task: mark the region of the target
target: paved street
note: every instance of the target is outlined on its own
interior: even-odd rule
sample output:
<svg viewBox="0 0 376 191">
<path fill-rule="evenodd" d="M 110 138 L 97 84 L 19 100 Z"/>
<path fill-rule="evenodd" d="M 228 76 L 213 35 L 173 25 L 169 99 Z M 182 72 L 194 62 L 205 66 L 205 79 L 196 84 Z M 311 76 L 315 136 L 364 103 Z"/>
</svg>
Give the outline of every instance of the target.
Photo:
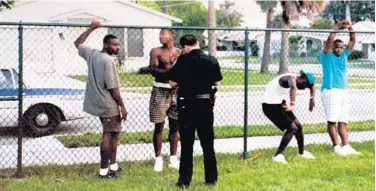
<svg viewBox="0 0 376 191">
<path fill-rule="evenodd" d="M 244 93 L 240 92 L 230 93 L 218 93 L 215 108 L 215 125 L 242 125 L 244 121 Z M 149 95 L 125 94 L 123 97 L 125 98 L 129 113 L 128 119 L 125 123 L 125 131 L 130 132 L 152 130 L 153 128 L 153 124 L 149 122 L 149 113 L 148 109 L 149 105 Z M 365 89 L 363 90 L 350 90 L 350 108 L 353 108 L 350 112 L 350 120 L 361 120 L 374 119 L 375 113 L 375 92 L 371 89 Z M 317 93 L 316 107 L 313 112 L 308 112 L 309 94 L 309 90 L 304 91 L 300 91 L 297 97 L 296 114 L 299 120 L 304 123 L 317 123 L 325 121 L 323 108 L 319 90 Z M 269 123 L 268 119 L 262 114 L 261 101 L 262 92 L 256 91 L 248 93 L 248 125 Z M 60 134 L 64 134 L 81 133 L 90 131 L 96 131 L 100 132 L 101 128 L 100 121 L 96 118 L 89 118 L 80 120 L 72 121 L 62 125 L 63 130 L 58 132 Z"/>
</svg>

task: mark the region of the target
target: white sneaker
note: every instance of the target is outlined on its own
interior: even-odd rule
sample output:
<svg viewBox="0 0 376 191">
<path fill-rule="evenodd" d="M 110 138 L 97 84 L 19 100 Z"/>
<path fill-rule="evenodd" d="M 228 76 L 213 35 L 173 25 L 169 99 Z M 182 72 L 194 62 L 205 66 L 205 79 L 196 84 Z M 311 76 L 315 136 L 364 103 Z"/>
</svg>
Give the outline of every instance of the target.
<svg viewBox="0 0 376 191">
<path fill-rule="evenodd" d="M 163 168 L 163 158 L 160 156 L 161 157 L 157 157 L 155 158 L 154 171 L 159 172 L 161 172 Z"/>
<path fill-rule="evenodd" d="M 286 162 L 285 157 L 283 154 L 279 154 L 277 155 L 272 157 L 272 160 L 276 162 L 281 162 L 279 163 L 287 164 L 287 160 Z"/>
<path fill-rule="evenodd" d="M 336 153 L 342 156 L 346 156 L 346 153 L 345 153 L 340 145 L 337 145 L 333 147 L 335 153 Z"/>
<path fill-rule="evenodd" d="M 315 155 L 314 157 L 313 154 L 308 151 L 303 151 L 303 154 L 297 154 L 301 157 L 307 159 L 315 159 Z"/>
<path fill-rule="evenodd" d="M 171 168 L 175 168 L 173 169 L 179 170 L 180 164 L 180 163 L 176 155 L 172 155 L 171 157 L 170 155 L 170 163 L 167 165 Z"/>
<path fill-rule="evenodd" d="M 343 153 L 345 153 L 347 155 L 355 154 L 356 155 L 360 155 L 361 153 L 357 151 L 348 144 L 346 146 L 345 144 L 342 148 Z"/>
</svg>

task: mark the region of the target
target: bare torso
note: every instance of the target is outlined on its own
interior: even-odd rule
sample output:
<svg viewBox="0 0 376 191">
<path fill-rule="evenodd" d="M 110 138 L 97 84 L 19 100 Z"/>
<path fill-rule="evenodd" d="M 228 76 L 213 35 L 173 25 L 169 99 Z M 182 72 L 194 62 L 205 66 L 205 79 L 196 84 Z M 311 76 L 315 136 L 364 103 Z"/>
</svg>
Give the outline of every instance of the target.
<svg viewBox="0 0 376 191">
<path fill-rule="evenodd" d="M 152 49 L 151 59 L 150 63 L 152 71 L 154 72 L 155 80 L 158 82 L 168 83 L 168 79 L 166 79 L 166 75 L 163 75 L 163 73 L 167 73 L 172 67 L 174 63 L 180 55 L 181 54 L 181 50 L 175 47 L 170 48 L 170 49 L 166 47 L 158 47 Z"/>
</svg>

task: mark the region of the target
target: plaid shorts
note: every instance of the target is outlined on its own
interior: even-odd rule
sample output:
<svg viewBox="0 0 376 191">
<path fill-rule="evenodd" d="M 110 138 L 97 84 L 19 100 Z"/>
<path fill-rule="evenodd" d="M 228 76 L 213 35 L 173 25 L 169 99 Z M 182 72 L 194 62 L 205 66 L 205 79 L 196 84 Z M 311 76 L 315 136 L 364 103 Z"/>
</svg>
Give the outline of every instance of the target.
<svg viewBox="0 0 376 191">
<path fill-rule="evenodd" d="M 166 117 L 167 116 L 173 119 L 177 120 L 178 116 L 177 107 L 177 89 L 175 88 L 173 89 L 158 87 L 153 86 L 152 90 L 151 95 L 149 106 L 150 122 L 157 123 L 165 122 L 164 121 Z"/>
</svg>

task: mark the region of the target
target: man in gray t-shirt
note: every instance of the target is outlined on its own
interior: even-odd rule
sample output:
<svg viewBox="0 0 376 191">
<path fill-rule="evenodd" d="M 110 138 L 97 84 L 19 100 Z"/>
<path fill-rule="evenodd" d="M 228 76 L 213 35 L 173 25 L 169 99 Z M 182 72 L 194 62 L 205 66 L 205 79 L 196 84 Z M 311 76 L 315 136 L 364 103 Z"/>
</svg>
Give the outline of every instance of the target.
<svg viewBox="0 0 376 191">
<path fill-rule="evenodd" d="M 86 87 L 84 103 L 84 111 L 100 118 L 103 128 L 103 134 L 100 148 L 101 158 L 99 177 L 104 178 L 111 178 L 118 177 L 121 170 L 116 162 L 117 143 L 119 135 L 122 129 L 122 124 L 121 120 L 126 120 L 127 115 L 127 111 L 121 97 L 119 88 L 120 84 L 114 60 L 111 55 L 119 53 L 120 45 L 119 40 L 114 35 L 106 35 L 103 40 L 103 48 L 101 51 L 82 45 L 91 32 L 100 27 L 100 23 L 94 20 L 91 24 L 89 29 L 80 35 L 74 43 L 78 50 L 78 54 L 84 59 L 86 60 L 88 68 L 88 79 Z"/>
</svg>

